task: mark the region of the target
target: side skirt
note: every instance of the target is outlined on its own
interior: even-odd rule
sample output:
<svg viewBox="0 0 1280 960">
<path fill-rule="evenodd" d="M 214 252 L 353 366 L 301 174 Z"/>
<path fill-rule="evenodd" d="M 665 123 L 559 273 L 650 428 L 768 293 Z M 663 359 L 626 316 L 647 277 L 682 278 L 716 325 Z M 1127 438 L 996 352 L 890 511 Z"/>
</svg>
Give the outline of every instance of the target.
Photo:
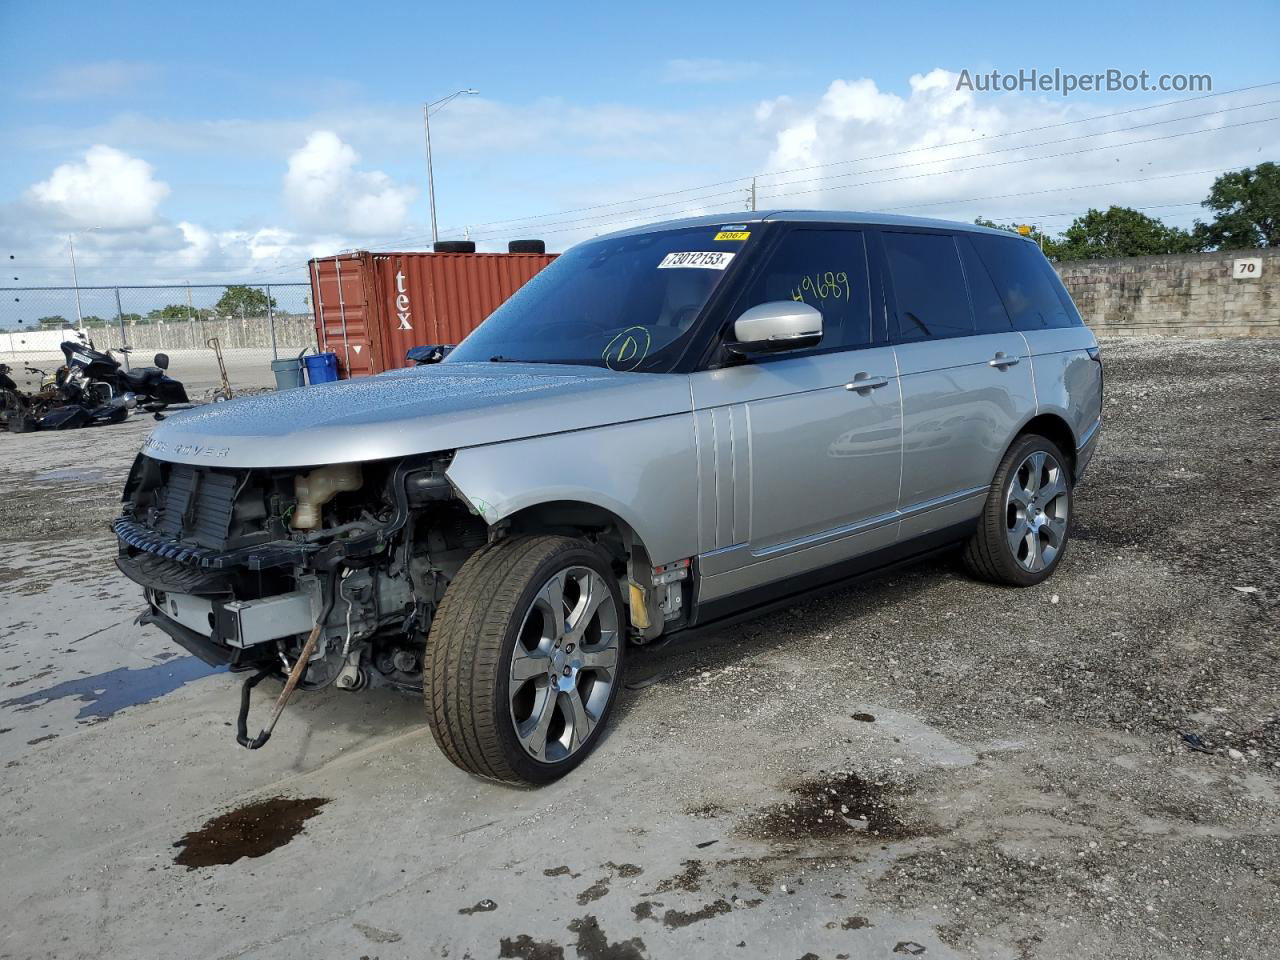
<svg viewBox="0 0 1280 960">
<path fill-rule="evenodd" d="M 974 519 L 940 529 L 907 542 L 897 544 L 821 569 L 751 590 L 703 603 L 694 602 L 693 617 L 689 625 L 642 648 L 648 651 L 660 647 L 670 641 L 691 639 L 804 602 L 862 580 L 870 579 L 949 551 L 965 541 L 975 531 L 978 521 Z"/>
</svg>

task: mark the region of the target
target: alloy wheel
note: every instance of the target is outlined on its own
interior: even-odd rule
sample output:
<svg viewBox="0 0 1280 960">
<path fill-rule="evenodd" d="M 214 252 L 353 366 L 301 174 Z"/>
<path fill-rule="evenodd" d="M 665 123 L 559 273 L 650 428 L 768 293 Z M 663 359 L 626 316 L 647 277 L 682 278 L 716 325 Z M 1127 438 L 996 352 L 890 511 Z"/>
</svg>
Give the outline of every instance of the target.
<svg viewBox="0 0 1280 960">
<path fill-rule="evenodd" d="M 1053 455 L 1042 449 L 1029 454 L 1011 475 L 1006 495 L 1006 524 L 1008 545 L 1017 563 L 1028 572 L 1039 572 L 1052 565 L 1063 545 L 1068 525 L 1069 493 L 1063 467 Z"/>
<path fill-rule="evenodd" d="M 510 714 L 519 743 L 531 757 L 548 764 L 565 760 L 582 748 L 606 711 L 617 675 L 621 637 L 619 613 L 609 586 L 598 572 L 584 566 L 573 566 L 556 573 L 541 587 L 525 614 L 512 653 L 509 671 Z"/>
</svg>

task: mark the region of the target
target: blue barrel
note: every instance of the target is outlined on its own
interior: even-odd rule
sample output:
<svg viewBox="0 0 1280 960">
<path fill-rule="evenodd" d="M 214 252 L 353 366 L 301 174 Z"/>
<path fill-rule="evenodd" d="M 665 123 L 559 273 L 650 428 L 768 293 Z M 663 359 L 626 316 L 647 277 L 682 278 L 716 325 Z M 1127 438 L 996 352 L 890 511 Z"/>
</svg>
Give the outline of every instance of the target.
<svg viewBox="0 0 1280 960">
<path fill-rule="evenodd" d="M 337 354 L 330 352 L 311 355 L 304 358 L 308 381 L 311 385 L 337 381 L 338 377 Z"/>
</svg>

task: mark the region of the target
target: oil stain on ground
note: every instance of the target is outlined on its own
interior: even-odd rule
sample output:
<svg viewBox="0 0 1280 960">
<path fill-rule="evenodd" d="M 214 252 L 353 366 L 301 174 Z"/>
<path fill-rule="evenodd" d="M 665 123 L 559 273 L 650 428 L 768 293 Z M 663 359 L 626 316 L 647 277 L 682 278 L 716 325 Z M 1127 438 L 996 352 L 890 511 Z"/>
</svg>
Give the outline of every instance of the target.
<svg viewBox="0 0 1280 960">
<path fill-rule="evenodd" d="M 192 681 L 225 670 L 209 666 L 193 655 L 139 669 L 119 668 L 99 674 L 70 680 L 36 691 L 0 702 L 0 707 L 13 707 L 19 710 L 29 710 L 56 700 L 70 698 L 83 702 L 76 719 L 107 718 L 122 709 L 157 699 Z"/>
<path fill-rule="evenodd" d="M 174 862 L 189 869 L 229 864 L 244 858 L 260 857 L 286 844 L 301 832 L 305 821 L 315 816 L 329 800 L 322 798 L 297 798 L 275 797 L 251 803 L 211 819 L 201 828 L 186 835 L 173 845 L 181 849 Z"/>
<path fill-rule="evenodd" d="M 568 926 L 570 932 L 576 934 L 575 954 L 582 960 L 646 960 L 647 949 L 643 941 L 638 937 L 611 943 L 595 916 L 589 915 L 571 921 Z M 498 956 L 503 960 L 564 960 L 566 949 L 553 941 L 537 941 L 525 933 L 514 937 L 500 939 Z"/>
<path fill-rule="evenodd" d="M 830 773 L 796 783 L 790 790 L 795 799 L 768 807 L 747 818 L 738 828 L 739 833 L 752 839 L 790 843 L 814 840 L 865 839 L 871 843 L 921 836 L 924 831 L 903 816 L 894 802 L 894 796 L 903 793 L 902 788 L 891 784 L 868 781 L 854 773 Z"/>
</svg>

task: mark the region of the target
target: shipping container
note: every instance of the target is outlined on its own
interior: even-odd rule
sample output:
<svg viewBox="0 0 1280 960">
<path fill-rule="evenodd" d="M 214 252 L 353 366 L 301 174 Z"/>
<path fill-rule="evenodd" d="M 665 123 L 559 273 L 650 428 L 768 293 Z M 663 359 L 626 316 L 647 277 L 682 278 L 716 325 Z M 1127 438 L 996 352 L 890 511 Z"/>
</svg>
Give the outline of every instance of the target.
<svg viewBox="0 0 1280 960">
<path fill-rule="evenodd" d="M 374 374 L 384 370 L 406 366 L 405 354 L 411 347 L 430 344 L 456 344 L 525 283 L 554 259 L 554 255 L 511 253 L 375 253 L 361 251 L 310 260 L 309 267 L 317 340 L 321 350 L 336 353 L 341 378 Z"/>
</svg>

